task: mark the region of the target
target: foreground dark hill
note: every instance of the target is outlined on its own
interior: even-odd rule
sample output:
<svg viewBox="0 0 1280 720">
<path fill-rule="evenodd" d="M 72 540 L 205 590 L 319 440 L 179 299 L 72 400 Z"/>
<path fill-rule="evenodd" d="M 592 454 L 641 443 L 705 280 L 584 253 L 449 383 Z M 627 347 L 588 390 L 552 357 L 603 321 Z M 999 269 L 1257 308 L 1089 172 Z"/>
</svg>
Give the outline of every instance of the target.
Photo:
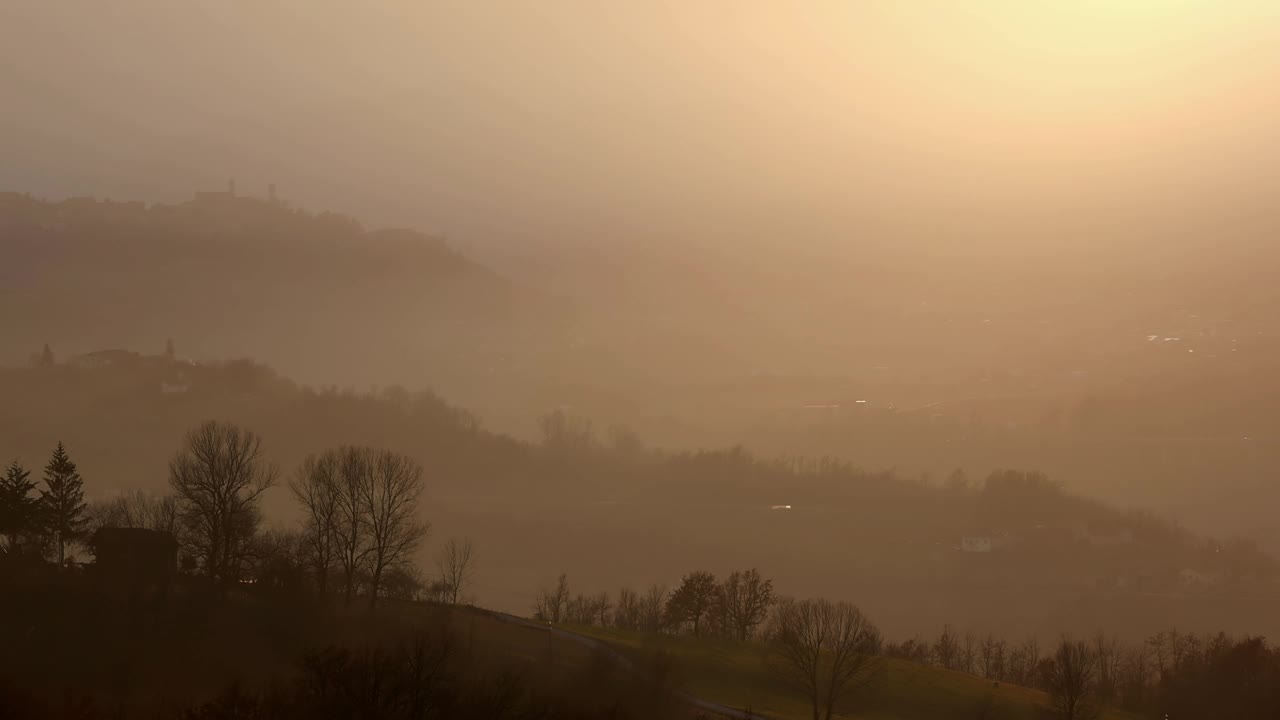
<svg viewBox="0 0 1280 720">
<path fill-rule="evenodd" d="M 277 720 L 456 718 L 692 718 L 669 672 L 658 672 L 657 663 L 625 667 L 569 641 L 515 625 L 483 610 L 398 601 L 385 604 L 378 613 L 333 608 L 297 587 L 255 588 L 219 596 L 189 576 L 163 597 L 144 592 L 129 598 L 103 589 L 89 573 L 51 574 L 38 584 L 8 578 L 0 597 L 0 629 L 6 639 L 6 652 L 0 655 L 0 717 L 27 720 L 138 718 L 147 720 L 271 718 Z"/>
<path fill-rule="evenodd" d="M 478 597 L 488 606 L 524 613 L 537 589 L 566 571 L 580 589 L 674 583 L 684 571 L 758 567 L 789 594 L 850 598 L 872 613 L 890 634 L 930 632 L 946 623 L 1009 635 L 1106 628 L 1139 638 L 1173 626 L 1188 630 L 1275 633 L 1275 561 L 1241 539 L 1208 540 L 1147 514 L 1126 512 L 1069 494 L 1048 478 L 1014 470 L 930 485 L 889 472 L 867 472 L 837 461 L 765 460 L 739 448 L 676 454 L 646 449 L 636 436 L 618 428 L 596 434 L 585 420 L 562 414 L 547 417 L 542 442 L 534 444 L 486 431 L 468 414 L 432 394 L 390 389 L 372 395 L 307 389 L 246 360 L 204 367 L 161 357 L 125 357 L 104 367 L 88 369 L 64 365 L 0 371 L 0 458 L 17 458 L 38 471 L 55 442 L 64 441 L 85 477 L 91 498 L 131 489 L 165 491 L 168 461 L 187 429 L 210 417 L 243 424 L 263 436 L 267 450 L 287 476 L 306 454 L 346 443 L 375 445 L 413 455 L 428 470 L 425 514 L 435 527 L 428 554 L 447 536 L 470 536 L 482 550 Z M 288 491 L 279 486 L 265 500 L 268 525 L 294 519 Z"/>
</svg>

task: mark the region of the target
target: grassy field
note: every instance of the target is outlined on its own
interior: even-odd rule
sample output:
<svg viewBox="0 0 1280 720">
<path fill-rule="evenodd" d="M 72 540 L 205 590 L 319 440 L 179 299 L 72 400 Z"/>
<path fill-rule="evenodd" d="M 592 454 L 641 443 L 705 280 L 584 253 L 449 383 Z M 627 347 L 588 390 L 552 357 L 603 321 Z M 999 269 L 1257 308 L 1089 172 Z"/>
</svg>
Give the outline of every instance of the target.
<svg viewBox="0 0 1280 720">
<path fill-rule="evenodd" d="M 940 718 L 999 720 L 1028 720 L 1050 717 L 1047 695 L 1040 691 L 1001 683 L 997 688 L 990 681 L 967 674 L 922 666 L 898 660 L 886 660 L 884 674 L 860 697 L 854 699 L 839 717 L 881 720 L 932 720 Z M 737 642 L 649 636 L 599 628 L 565 627 L 612 643 L 626 653 L 644 653 L 661 650 L 672 654 L 686 689 L 697 697 L 787 720 L 809 720 L 812 711 L 803 696 L 784 685 L 769 669 L 761 646 Z M 1110 712 L 1104 718 L 1122 720 L 1131 716 Z"/>
</svg>

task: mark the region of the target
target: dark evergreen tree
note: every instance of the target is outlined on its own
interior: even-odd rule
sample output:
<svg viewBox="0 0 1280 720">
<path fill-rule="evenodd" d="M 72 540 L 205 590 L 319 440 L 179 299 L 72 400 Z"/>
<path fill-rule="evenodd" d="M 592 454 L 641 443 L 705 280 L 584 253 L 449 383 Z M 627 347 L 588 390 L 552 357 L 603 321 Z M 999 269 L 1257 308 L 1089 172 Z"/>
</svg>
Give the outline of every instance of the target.
<svg viewBox="0 0 1280 720">
<path fill-rule="evenodd" d="M 35 488 L 35 483 L 29 480 L 29 472 L 14 459 L 8 466 L 3 477 L 0 481 L 0 534 L 7 540 L 4 552 L 16 554 L 20 550 L 22 539 L 38 525 L 37 508 L 37 498 L 31 493 Z"/>
<path fill-rule="evenodd" d="M 40 508 L 46 530 L 56 539 L 58 550 L 58 561 L 60 568 L 65 562 L 65 550 L 67 545 L 79 538 L 86 521 L 85 515 L 86 505 L 83 500 L 83 482 L 74 463 L 69 458 L 63 445 L 59 442 L 45 470 L 45 481 L 47 488 L 41 491 Z"/>
</svg>

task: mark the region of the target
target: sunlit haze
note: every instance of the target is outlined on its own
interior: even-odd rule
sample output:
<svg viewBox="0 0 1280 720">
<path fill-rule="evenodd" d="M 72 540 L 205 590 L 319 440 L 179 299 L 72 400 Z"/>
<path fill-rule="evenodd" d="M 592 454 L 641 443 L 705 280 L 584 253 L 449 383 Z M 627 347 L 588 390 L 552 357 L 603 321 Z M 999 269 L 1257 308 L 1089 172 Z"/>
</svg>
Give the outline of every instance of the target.
<svg viewBox="0 0 1280 720">
<path fill-rule="evenodd" d="M 771 3 L 329 3 L 15 2 L 3 9 L 0 78 L 7 86 L 0 184 L 51 196 L 88 194 L 170 201 L 233 177 L 260 194 L 271 181 L 297 204 L 347 211 L 374 223 L 420 227 L 488 250 L 518 243 L 766 244 L 851 249 L 866 241 L 941 240 L 943 230 L 1000 250 L 1212 235 L 1212 223 L 1244 215 L 1260 225 L 1275 182 L 1279 9 L 1273 3 L 1096 1 L 1054 4 L 1011 1 L 980 3 L 807 3 L 798 8 Z"/>
<path fill-rule="evenodd" d="M 670 1 L 0 0 L 0 718 L 409 719 L 657 718 L 1198 720 L 1280 717 L 1280 211 L 1280 2 L 1213 0 Z"/>
</svg>

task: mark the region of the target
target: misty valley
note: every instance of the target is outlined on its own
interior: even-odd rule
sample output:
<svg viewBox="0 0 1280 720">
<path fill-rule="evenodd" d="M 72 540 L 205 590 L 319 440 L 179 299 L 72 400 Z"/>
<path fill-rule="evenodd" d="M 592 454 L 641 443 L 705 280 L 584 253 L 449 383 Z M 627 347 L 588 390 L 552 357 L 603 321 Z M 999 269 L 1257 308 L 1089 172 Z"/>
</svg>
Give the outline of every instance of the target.
<svg viewBox="0 0 1280 720">
<path fill-rule="evenodd" d="M 1266 0 L 877 2 L 873 0 L 542 0 L 538 3 L 281 0 L 0 0 L 0 720 L 1280 720 L 1280 162 L 1280 4 Z"/>
<path fill-rule="evenodd" d="M 509 435 L 431 390 L 303 384 L 259 362 L 215 354 L 250 343 L 253 331 L 289 365 L 282 338 L 324 363 L 404 364 L 416 357 L 468 393 L 493 393 L 516 381 L 483 365 L 511 356 L 574 363 L 573 338 L 588 323 L 565 298 L 542 298 L 421 234 L 362 231 L 352 219 L 295 210 L 278 201 L 213 193 L 173 207 L 80 200 L 53 203 L 4 195 L 4 236 L 26 262 L 4 290 L 13 338 L 76 322 L 103 347 L 29 341 L 27 357 L 0 371 L 2 450 L 14 459 L 5 480 L 5 564 L 14 638 L 49 623 L 134 647 L 125 676 L 104 685 L 88 670 L 77 694 L 11 667 L 10 707 L 57 715 L 73 706 L 233 718 L 333 712 L 333 717 L 410 717 L 490 712 L 485 684 L 492 672 L 509 673 L 512 713 L 599 712 L 601 697 L 566 689 L 595 672 L 634 696 L 638 712 L 712 712 L 680 700 L 695 691 L 715 706 L 785 716 L 807 692 L 896 717 L 928 716 L 930 703 L 956 703 L 1004 718 L 1052 712 L 1064 699 L 1060 664 L 1076 663 L 1094 673 L 1088 701 L 1099 711 L 1142 713 L 1162 706 L 1244 652 L 1274 671 L 1274 649 L 1247 644 L 1277 631 L 1280 569 L 1268 546 L 1242 533 L 1213 535 L 1149 509 L 1089 495 L 1030 465 L 956 466 L 944 474 L 861 465 L 858 450 L 874 438 L 877 457 L 895 447 L 909 468 L 920 461 L 911 448 L 945 437 L 970 447 L 1004 446 L 1012 462 L 1026 460 L 1017 434 L 1035 433 L 1049 462 L 1057 442 L 1079 449 L 1107 440 L 1094 429 L 1045 424 L 1017 431 L 1014 409 L 992 429 L 992 407 L 956 419 L 935 405 L 897 412 L 867 401 L 800 405 L 822 382 L 738 381 L 733 393 L 765 411 L 735 427 L 769 428 L 767 442 L 701 446 L 695 430 L 668 444 L 649 441 L 626 401 L 600 421 L 570 403 L 540 407 L 530 394 L 509 394 L 507 410 L 538 411 L 531 432 Z M 852 631 L 852 646 L 820 650 L 861 659 L 843 682 L 798 691 L 786 664 L 787 642 L 806 638 L 809 622 Z M 288 606 L 304 611 L 279 627 L 282 637 L 235 640 L 263 644 L 256 670 L 232 661 L 237 652 L 202 621 L 173 637 L 100 635 L 120 622 L 168 627 L 193 613 L 237 626 L 265 621 Z M 425 651 L 451 685 L 420 697 L 330 698 L 303 687 L 362 682 L 426 660 L 387 660 Z M 182 692 L 161 692 L 148 643 L 185 642 L 225 654 Z M 111 532 L 134 527 L 173 543 L 163 574 L 145 564 L 103 565 L 102 543 L 150 542 Z M 374 487 L 404 485 L 403 530 L 390 557 L 379 560 Z M 566 630 L 563 668 L 521 671 L 517 645 L 538 643 L 539 621 Z M 290 265 L 313 266 L 304 288 L 266 300 Z M 344 535 L 314 504 L 325 487 L 333 509 L 347 506 L 352 523 Z M 202 354 L 188 358 L 186 340 L 137 340 L 167 326 L 188 332 Z M 475 565 L 449 581 L 447 556 L 463 547 Z M 672 402 L 671 427 L 694 428 L 708 416 L 673 414 L 688 405 Z M 261 677 L 301 677 L 299 689 L 262 690 Z M 123 292 L 134 306 L 100 313 L 103 294 Z M 217 305 L 201 302 L 230 277 L 245 278 Z M 602 363 L 576 372 L 599 381 L 624 370 Z M 688 380 L 690 398 L 724 391 Z M 40 463 L 55 444 L 56 454 L 37 493 Z M 39 657 L 45 635 L 27 634 L 26 650 Z M 413 345 L 402 329 L 410 321 L 428 338 Z M 1100 412 L 1085 403 L 1064 424 Z M 54 287 L 53 302 L 34 302 L 36 290 Z M 64 520 L 48 519 L 60 491 Z M 1114 410 L 1088 423 L 1121 423 Z M 1121 468 L 1138 460 L 1099 454 Z M 391 686 L 424 680 L 386 675 Z M 873 398 L 895 383 L 861 390 Z M 187 474 L 212 488 L 188 488 Z"/>
</svg>

